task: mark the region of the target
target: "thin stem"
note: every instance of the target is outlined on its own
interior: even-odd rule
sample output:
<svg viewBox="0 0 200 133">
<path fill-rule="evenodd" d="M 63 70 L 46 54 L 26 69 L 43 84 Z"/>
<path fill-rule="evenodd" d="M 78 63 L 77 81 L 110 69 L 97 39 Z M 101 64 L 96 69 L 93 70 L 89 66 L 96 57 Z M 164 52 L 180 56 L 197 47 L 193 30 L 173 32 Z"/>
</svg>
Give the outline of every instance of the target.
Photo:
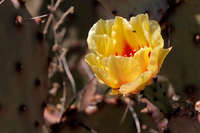
<svg viewBox="0 0 200 133">
<path fill-rule="evenodd" d="M 62 114 L 63 114 L 65 110 L 66 96 L 67 91 L 66 82 L 64 80 L 63 85 L 63 91 L 62 102 L 61 100 L 62 105 L 61 114 Z M 61 116 L 62 116 L 62 115 L 61 115 Z"/>
<path fill-rule="evenodd" d="M 64 54 L 60 56 L 61 62 L 65 71 L 67 76 L 68 76 L 70 82 L 73 90 L 73 92 L 76 96 L 76 88 L 75 81 L 73 77 L 71 71 L 70 73 L 69 67 L 65 58 Z"/>
<path fill-rule="evenodd" d="M 51 0 L 51 6 L 52 8 L 54 4 L 54 0 Z"/>
<path fill-rule="evenodd" d="M 134 109 L 131 105 L 128 104 L 129 111 L 131 112 L 132 116 L 134 119 L 136 125 L 137 133 L 141 133 L 141 129 L 139 120 L 136 113 Z"/>
<path fill-rule="evenodd" d="M 30 18 L 31 19 L 35 19 L 47 17 L 49 14 L 45 14 L 43 15 Z"/>
<path fill-rule="evenodd" d="M 92 79 L 94 76 L 89 68 L 89 67 L 84 60 L 83 58 L 81 61 L 81 65 L 84 70 L 88 76 L 89 79 Z"/>
<path fill-rule="evenodd" d="M 124 121 L 127 115 L 129 107 L 128 109 L 128 105 L 125 110 L 121 119 L 120 123 L 121 125 Z"/>
<path fill-rule="evenodd" d="M 62 23 L 63 23 L 65 18 L 70 14 L 74 13 L 74 7 L 73 6 L 71 7 L 62 15 L 60 19 L 56 24 L 54 27 L 54 30 L 57 31 L 57 30 Z"/>
<path fill-rule="evenodd" d="M 54 16 L 53 15 L 53 14 L 56 10 L 62 1 L 63 0 L 57 0 L 55 5 L 53 8 L 52 5 L 53 1 L 52 1 L 50 9 L 51 10 L 51 14 L 50 14 L 46 24 L 45 25 L 43 32 L 44 35 L 46 35 L 48 31 L 48 28 L 50 25 Z"/>
</svg>

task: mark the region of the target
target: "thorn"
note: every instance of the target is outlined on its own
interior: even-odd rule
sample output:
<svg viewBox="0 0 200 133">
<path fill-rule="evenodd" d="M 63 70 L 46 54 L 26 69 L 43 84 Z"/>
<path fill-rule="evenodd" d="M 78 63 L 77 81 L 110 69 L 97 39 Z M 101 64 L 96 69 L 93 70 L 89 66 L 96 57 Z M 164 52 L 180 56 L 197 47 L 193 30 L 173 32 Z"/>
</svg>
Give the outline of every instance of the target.
<svg viewBox="0 0 200 133">
<path fill-rule="evenodd" d="M 159 98 L 155 97 L 154 96 L 153 101 L 158 101 L 158 99 Z"/>
<path fill-rule="evenodd" d="M 34 125 L 36 128 L 39 127 L 40 124 L 39 121 L 36 120 L 34 123 Z"/>
<path fill-rule="evenodd" d="M 129 18 L 133 17 L 134 16 L 131 12 L 131 14 L 129 14 Z"/>
<path fill-rule="evenodd" d="M 158 77 L 154 77 L 156 78 L 153 78 L 153 80 L 156 84 L 158 80 Z"/>
<path fill-rule="evenodd" d="M 23 104 L 19 106 L 19 112 L 22 112 L 20 113 L 25 112 L 28 110 L 28 109 L 26 105 L 24 104 Z"/>
<path fill-rule="evenodd" d="M 22 62 L 16 62 L 15 67 L 16 72 L 18 72 L 19 73 L 23 71 L 23 67 L 21 63 Z"/>
<path fill-rule="evenodd" d="M 14 23 L 17 25 L 15 26 L 22 27 L 23 25 L 23 20 L 22 16 L 17 15 L 14 20 Z"/>
<path fill-rule="evenodd" d="M 42 109 L 43 109 L 47 106 L 46 102 L 42 102 L 41 107 L 42 105 Z"/>
<path fill-rule="evenodd" d="M 196 33 L 193 38 L 194 41 L 196 45 L 200 47 L 200 34 L 198 33 Z"/>
<path fill-rule="evenodd" d="M 39 87 L 41 84 L 41 82 L 39 78 L 36 78 L 34 82 L 35 87 Z"/>
<path fill-rule="evenodd" d="M 157 91 L 157 89 L 155 88 L 153 88 L 153 92 L 156 93 Z"/>
<path fill-rule="evenodd" d="M 38 41 L 42 42 L 44 40 L 44 36 L 39 30 L 36 34 L 36 36 L 38 40 Z"/>
<path fill-rule="evenodd" d="M 114 11 L 113 9 L 112 14 L 116 16 L 117 15 L 117 11 L 115 9 Z"/>
</svg>

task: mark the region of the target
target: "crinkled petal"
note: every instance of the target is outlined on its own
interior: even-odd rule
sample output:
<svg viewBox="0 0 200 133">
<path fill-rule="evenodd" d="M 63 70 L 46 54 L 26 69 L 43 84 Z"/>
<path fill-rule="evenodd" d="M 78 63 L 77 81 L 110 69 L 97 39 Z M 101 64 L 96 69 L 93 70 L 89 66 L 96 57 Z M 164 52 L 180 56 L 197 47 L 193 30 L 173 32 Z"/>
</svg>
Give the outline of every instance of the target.
<svg viewBox="0 0 200 133">
<path fill-rule="evenodd" d="M 86 55 L 85 59 L 86 61 L 90 66 L 97 78 L 101 83 L 104 83 L 113 88 L 117 88 L 118 87 L 118 83 L 115 78 L 106 71 L 102 65 L 102 61 L 100 57 L 99 57 L 93 53 L 89 53 L 91 54 Z"/>
<path fill-rule="evenodd" d="M 141 15 L 137 15 L 136 17 L 131 17 L 130 22 L 130 23 L 132 26 L 133 30 L 135 30 L 137 37 L 138 40 L 141 47 L 145 47 L 147 45 L 152 45 L 150 44 L 149 43 L 150 39 L 149 38 L 149 18 L 147 14 L 139 14 Z"/>
<path fill-rule="evenodd" d="M 95 51 L 98 55 L 107 56 L 115 54 L 115 50 L 113 49 L 115 49 L 115 45 L 112 44 L 112 40 L 108 35 L 104 34 L 105 35 L 93 35 L 93 43 L 96 44 L 95 47 Z"/>
<path fill-rule="evenodd" d="M 158 60 L 159 56 L 158 58 L 161 49 L 163 49 L 161 47 L 157 47 L 153 49 L 151 53 L 151 55 L 149 61 L 148 70 L 154 73 L 155 74 L 157 74 L 159 70 L 158 64 Z"/>
<path fill-rule="evenodd" d="M 115 50 L 118 54 L 122 54 L 123 49 L 125 46 L 127 42 L 133 49 L 138 50 L 139 48 L 139 44 L 137 36 L 135 32 L 134 32 L 132 27 L 127 20 L 121 17 L 117 17 L 119 16 L 115 17 L 115 19 L 112 29 L 112 36 L 113 42 L 116 46 L 116 50 Z"/>
<path fill-rule="evenodd" d="M 100 57 L 93 53 L 90 53 L 85 56 L 85 61 L 91 66 L 95 66 L 101 68 L 103 68 Z"/>
<path fill-rule="evenodd" d="M 94 52 L 100 55 L 107 56 L 110 54 L 112 54 L 114 50 L 114 43 L 113 45 L 111 36 L 112 30 L 112 26 L 114 22 L 114 20 L 100 20 L 95 24 L 94 24 L 92 28 L 90 30 L 88 34 L 88 38 L 87 40 L 89 49 Z"/>
<path fill-rule="evenodd" d="M 153 72 L 155 76 L 159 71 L 161 66 L 164 60 L 164 59 L 171 49 L 172 48 L 164 49 L 159 46 L 155 48 L 152 50 L 152 51 L 149 62 L 148 69 L 149 70 Z"/>
<path fill-rule="evenodd" d="M 164 49 L 159 46 L 152 50 L 147 69 L 148 70 L 144 72 L 139 75 L 136 79 L 129 83 L 125 84 L 120 87 L 119 92 L 122 94 L 130 94 L 128 93 L 136 94 L 140 91 L 147 85 L 151 82 L 152 78 L 158 73 L 160 68 L 162 64 L 164 59 L 171 49 L 172 48 Z"/>
<path fill-rule="evenodd" d="M 96 24 L 96 26 L 91 28 L 95 28 L 90 30 L 94 31 L 95 29 L 95 34 L 103 35 L 104 34 L 108 34 L 106 35 L 111 36 L 112 30 L 112 28 L 114 21 L 113 19 L 108 20 L 104 20 L 100 19 Z"/>
<path fill-rule="evenodd" d="M 150 36 L 150 40 L 151 44 L 150 42 L 152 48 L 154 48 L 158 46 L 163 47 L 164 45 L 164 41 L 161 35 L 161 32 L 160 25 L 158 24 L 159 23 L 153 20 L 151 20 L 149 24 L 150 29 L 149 32 Z"/>
<path fill-rule="evenodd" d="M 171 50 L 173 48 L 171 47 L 166 49 L 161 49 L 158 60 L 158 66 L 160 69 L 162 65 L 165 58 Z"/>
<path fill-rule="evenodd" d="M 95 74 L 97 78 L 100 82 L 100 83 L 104 83 L 113 88 L 118 88 L 118 81 L 111 75 L 106 71 L 104 69 L 96 67 L 97 66 L 91 66 L 91 67 Z"/>
<path fill-rule="evenodd" d="M 132 81 L 143 72 L 147 69 L 149 57 L 148 59 L 148 53 L 150 52 L 150 48 L 142 48 L 136 53 L 134 57 L 112 56 L 114 55 L 102 59 L 103 63 L 102 65 L 106 68 L 104 69 L 110 74 L 108 75 L 112 75 L 112 77 L 116 77 L 114 78 L 118 81 L 118 85 L 117 88 L 118 88 L 122 85 Z"/>
<path fill-rule="evenodd" d="M 144 72 L 134 80 L 133 81 L 133 82 L 128 83 L 121 86 L 119 90 L 121 94 L 125 94 L 124 95 L 132 93 L 132 94 L 136 94 L 144 88 L 147 84 L 148 83 L 151 81 L 152 77 L 153 76 L 151 71 L 147 71 L 145 72 Z"/>
</svg>

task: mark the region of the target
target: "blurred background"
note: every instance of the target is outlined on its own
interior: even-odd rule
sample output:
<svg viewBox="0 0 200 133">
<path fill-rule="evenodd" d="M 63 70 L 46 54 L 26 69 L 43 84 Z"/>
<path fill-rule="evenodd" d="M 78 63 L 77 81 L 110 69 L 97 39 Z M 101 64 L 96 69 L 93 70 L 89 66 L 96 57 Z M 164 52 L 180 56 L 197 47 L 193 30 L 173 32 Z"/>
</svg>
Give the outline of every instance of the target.
<svg viewBox="0 0 200 133">
<path fill-rule="evenodd" d="M 54 19 L 48 31 L 46 36 L 49 46 L 49 58 L 51 63 L 49 70 L 49 103 L 46 110 L 45 115 L 49 125 L 52 125 L 51 130 L 61 133 L 85 133 L 89 132 L 108 133 L 137 133 L 137 131 L 131 111 L 127 111 L 130 103 L 134 108 L 140 122 L 142 132 L 147 133 L 165 132 L 180 133 L 198 133 L 200 129 L 198 111 L 195 110 L 195 103 L 199 100 L 200 92 L 200 10 L 200 0 L 63 0 L 54 13 Z M 173 47 L 166 59 L 155 83 L 142 93 L 149 101 L 137 102 L 137 97 L 133 97 L 132 103 L 127 99 L 123 99 L 109 96 L 106 91 L 108 87 L 100 84 L 96 82 L 90 69 L 84 61 L 84 57 L 88 51 L 87 43 L 86 41 L 89 30 L 94 23 L 101 18 L 106 19 L 114 18 L 116 16 L 122 16 L 128 19 L 140 13 L 148 13 L 151 19 L 159 21 L 162 31 L 163 37 L 165 41 L 165 47 Z M 49 15 L 40 20 L 41 27 L 44 28 L 50 13 L 50 6 L 54 6 L 57 1 L 45 0 L 27 0 L 26 6 L 33 17 L 44 15 Z M 59 118 L 63 97 L 67 105 L 72 109 L 84 110 L 83 113 L 78 113 L 70 112 L 73 118 L 67 118 L 68 114 L 64 114 L 62 118 L 69 119 L 76 122 L 64 122 L 61 124 L 55 124 Z M 63 51 L 72 78 L 68 75 L 63 74 L 63 69 L 56 60 L 57 52 L 61 55 Z M 69 13 L 57 30 L 58 32 L 56 37 L 54 33 L 55 22 L 59 20 L 68 9 L 73 6 L 74 10 L 73 13 Z M 153 112 L 141 113 L 141 110 L 147 106 Z M 77 96 L 79 100 L 70 104 L 73 98 Z M 160 111 L 159 113 L 154 110 L 154 106 Z M 73 91 L 75 87 L 79 97 Z M 63 91 L 67 91 L 65 97 Z M 61 52 L 59 51 L 61 46 Z M 166 94 L 163 96 L 160 94 Z"/>
</svg>

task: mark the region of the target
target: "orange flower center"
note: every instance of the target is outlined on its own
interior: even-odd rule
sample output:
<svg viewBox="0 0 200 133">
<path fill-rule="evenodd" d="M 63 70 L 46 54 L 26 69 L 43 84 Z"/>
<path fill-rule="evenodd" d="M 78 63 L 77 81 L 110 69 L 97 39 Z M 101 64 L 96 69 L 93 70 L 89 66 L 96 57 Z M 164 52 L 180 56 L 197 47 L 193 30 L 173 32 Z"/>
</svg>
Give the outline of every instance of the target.
<svg viewBox="0 0 200 133">
<path fill-rule="evenodd" d="M 122 51 L 122 56 L 129 57 L 134 56 L 134 55 L 136 52 L 136 50 L 135 50 L 129 45 L 127 41 L 125 41 L 124 44 L 123 53 Z"/>
<path fill-rule="evenodd" d="M 130 44 L 126 41 L 124 41 L 124 47 L 122 53 L 121 57 L 122 56 L 126 57 L 130 57 L 134 56 L 134 55 L 137 51 L 130 46 Z M 149 58 L 151 55 L 151 50 L 148 54 Z M 119 55 L 116 51 L 115 55 L 118 56 Z M 149 47 L 149 43 L 147 43 L 147 47 Z"/>
<path fill-rule="evenodd" d="M 130 44 L 126 41 L 124 41 L 124 47 L 122 53 L 122 55 L 120 56 L 129 57 L 134 56 L 134 55 L 136 52 L 136 50 L 131 47 Z M 116 51 L 115 55 L 118 56 L 118 54 Z"/>
</svg>

